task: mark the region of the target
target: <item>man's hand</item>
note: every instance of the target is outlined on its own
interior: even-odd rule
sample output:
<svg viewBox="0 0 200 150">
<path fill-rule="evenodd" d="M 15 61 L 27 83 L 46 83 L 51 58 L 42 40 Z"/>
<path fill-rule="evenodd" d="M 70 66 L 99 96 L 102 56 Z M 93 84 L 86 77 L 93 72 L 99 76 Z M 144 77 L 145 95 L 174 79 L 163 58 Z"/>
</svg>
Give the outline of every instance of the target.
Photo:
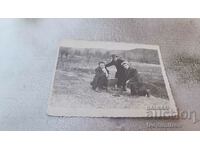
<svg viewBox="0 0 200 150">
<path fill-rule="evenodd" d="M 127 80 L 126 83 L 127 84 L 131 81 L 129 80 Z"/>
</svg>

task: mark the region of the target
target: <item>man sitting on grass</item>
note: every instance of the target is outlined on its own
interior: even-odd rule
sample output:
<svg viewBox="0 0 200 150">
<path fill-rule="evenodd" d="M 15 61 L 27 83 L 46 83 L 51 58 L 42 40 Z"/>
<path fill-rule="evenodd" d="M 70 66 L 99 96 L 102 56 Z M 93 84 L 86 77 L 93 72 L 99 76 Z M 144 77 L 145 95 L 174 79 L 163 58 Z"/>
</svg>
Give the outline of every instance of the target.
<svg viewBox="0 0 200 150">
<path fill-rule="evenodd" d="M 92 89 L 98 92 L 100 92 L 100 91 L 105 89 L 106 91 L 107 89 L 108 83 L 108 79 L 109 73 L 106 67 L 105 68 L 105 63 L 103 62 L 99 62 L 98 66 L 95 70 L 95 75 L 93 80 L 90 84 L 92 85 Z"/>
<path fill-rule="evenodd" d="M 122 62 L 122 66 L 125 68 L 126 80 L 126 84 L 129 89 L 130 87 L 131 93 L 131 95 L 134 96 L 145 96 L 149 97 L 150 96 L 149 92 L 151 92 L 147 89 L 146 88 L 143 83 L 142 80 L 137 71 L 137 69 L 130 67 L 128 62 L 127 61 L 123 61 L 125 62 Z"/>
</svg>

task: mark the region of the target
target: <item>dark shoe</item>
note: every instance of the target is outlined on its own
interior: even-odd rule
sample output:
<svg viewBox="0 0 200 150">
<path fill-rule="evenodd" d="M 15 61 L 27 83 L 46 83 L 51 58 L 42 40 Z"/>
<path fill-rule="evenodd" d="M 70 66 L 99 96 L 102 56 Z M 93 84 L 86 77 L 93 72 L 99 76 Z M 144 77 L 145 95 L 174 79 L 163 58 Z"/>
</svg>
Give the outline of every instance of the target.
<svg viewBox="0 0 200 150">
<path fill-rule="evenodd" d="M 117 97 L 120 97 L 120 94 L 116 93 L 111 96 Z"/>
</svg>

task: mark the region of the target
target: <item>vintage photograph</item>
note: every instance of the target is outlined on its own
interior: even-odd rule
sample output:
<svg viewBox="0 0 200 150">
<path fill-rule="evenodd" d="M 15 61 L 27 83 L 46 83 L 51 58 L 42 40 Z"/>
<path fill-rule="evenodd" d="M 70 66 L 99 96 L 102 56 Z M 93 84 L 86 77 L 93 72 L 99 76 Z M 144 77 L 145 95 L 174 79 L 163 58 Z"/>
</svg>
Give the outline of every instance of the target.
<svg viewBox="0 0 200 150">
<path fill-rule="evenodd" d="M 159 46 L 139 44 L 102 42 L 76 41 L 64 41 L 59 47 L 55 70 L 55 73 L 52 84 L 52 89 L 48 106 L 48 114 L 55 116 L 76 116 L 99 117 L 162 117 L 177 116 L 177 111 L 171 90 L 163 64 Z"/>
</svg>

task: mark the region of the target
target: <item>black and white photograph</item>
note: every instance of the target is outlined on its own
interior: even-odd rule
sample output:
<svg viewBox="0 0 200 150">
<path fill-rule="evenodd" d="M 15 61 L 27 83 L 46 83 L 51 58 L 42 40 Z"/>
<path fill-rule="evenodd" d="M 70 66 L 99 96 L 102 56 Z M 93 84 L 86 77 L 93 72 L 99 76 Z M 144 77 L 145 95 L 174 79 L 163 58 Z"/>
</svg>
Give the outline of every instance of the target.
<svg viewBox="0 0 200 150">
<path fill-rule="evenodd" d="M 198 145 L 200 126 L 200 19 L 199 2 L 191 0 L 176 1 L 172 0 L 164 1 L 155 0 L 151 1 L 142 0 L 138 1 L 130 0 L 126 1 L 104 0 L 99 1 L 93 0 L 46 1 L 34 0 L 26 1 L 22 0 L 18 1 L 8 0 L 0 2 L 0 116 L 0 149 L 5 150 L 19 149 L 24 150 L 31 149 L 64 150 L 68 149 L 79 150 L 102 150 L 106 149 L 121 150 L 137 149 L 144 150 L 195 149 Z"/>
<path fill-rule="evenodd" d="M 58 49 L 58 54 L 56 64 L 55 76 L 54 76 L 51 94 L 48 106 L 48 114 L 55 116 L 77 116 L 100 117 L 164 117 L 175 116 L 177 115 L 176 108 L 168 81 L 162 61 L 161 54 L 158 46 L 154 45 L 133 44 L 127 43 L 76 41 L 64 41 Z M 159 108 L 160 112 L 155 110 Z"/>
<path fill-rule="evenodd" d="M 62 18 L 58 19 L 50 18 L 24 18 L 20 19 L 0 19 L 0 48 L 2 52 L 0 56 L 0 131 L 11 130 L 18 131 L 20 130 L 61 131 L 171 131 L 200 130 L 200 108 L 199 102 L 200 92 L 200 19 L 158 18 L 131 18 L 127 19 L 117 18 L 107 19 L 93 18 Z"/>
</svg>

